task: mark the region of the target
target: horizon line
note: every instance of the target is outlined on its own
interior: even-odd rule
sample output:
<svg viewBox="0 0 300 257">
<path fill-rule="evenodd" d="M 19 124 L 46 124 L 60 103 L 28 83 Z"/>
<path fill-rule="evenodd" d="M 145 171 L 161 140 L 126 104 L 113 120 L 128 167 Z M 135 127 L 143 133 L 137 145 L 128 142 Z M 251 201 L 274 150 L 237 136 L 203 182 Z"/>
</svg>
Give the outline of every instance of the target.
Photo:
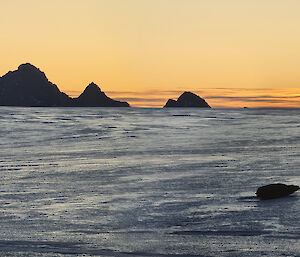
<svg viewBox="0 0 300 257">
<path fill-rule="evenodd" d="M 195 93 L 205 100 L 209 100 L 209 105 L 213 108 L 226 109 L 245 108 L 243 107 L 254 108 L 293 108 L 297 109 L 300 108 L 300 94 L 298 88 L 282 88 L 278 87 L 274 88 L 264 88 L 220 87 L 209 88 L 205 87 L 202 89 L 186 87 L 178 88 L 171 90 L 167 90 L 147 89 L 142 91 L 124 90 L 112 90 L 102 91 L 100 87 L 99 87 L 101 91 L 109 95 L 115 100 L 129 102 L 131 107 L 148 108 L 162 108 L 169 99 L 177 99 L 182 93 L 187 91 Z M 59 89 L 57 84 L 50 82 L 53 84 L 62 92 L 66 94 L 71 98 L 76 98 L 84 91 L 75 90 Z M 35 66 L 27 62 L 18 66 L 19 67 L 27 64 L 33 66 L 41 72 L 45 73 Z M 8 71 L 8 72 L 0 77 L 2 77 L 12 71 Z"/>
</svg>

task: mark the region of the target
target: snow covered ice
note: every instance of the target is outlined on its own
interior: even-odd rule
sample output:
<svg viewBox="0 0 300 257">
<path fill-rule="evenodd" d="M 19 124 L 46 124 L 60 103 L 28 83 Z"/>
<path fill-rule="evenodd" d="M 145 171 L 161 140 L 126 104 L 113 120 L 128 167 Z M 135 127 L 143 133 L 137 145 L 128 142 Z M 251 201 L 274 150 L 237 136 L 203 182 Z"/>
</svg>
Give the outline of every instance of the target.
<svg viewBox="0 0 300 257">
<path fill-rule="evenodd" d="M 0 107 L 0 177 L 0 256 L 139 256 L 300 256 L 300 196 L 298 191 L 289 197 L 266 201 L 255 198 L 255 191 L 260 186 L 272 183 L 300 184 L 300 110 L 284 109 L 239 109 L 233 110 L 176 108 L 172 109 L 104 108 L 26 108 Z"/>
</svg>

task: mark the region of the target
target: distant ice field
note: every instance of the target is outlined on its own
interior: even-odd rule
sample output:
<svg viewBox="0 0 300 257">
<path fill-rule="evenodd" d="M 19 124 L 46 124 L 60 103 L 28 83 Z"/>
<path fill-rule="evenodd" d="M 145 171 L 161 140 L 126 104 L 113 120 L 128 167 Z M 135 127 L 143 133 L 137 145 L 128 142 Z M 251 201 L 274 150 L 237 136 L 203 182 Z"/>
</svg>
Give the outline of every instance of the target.
<svg viewBox="0 0 300 257">
<path fill-rule="evenodd" d="M 300 256 L 300 191 L 286 198 L 264 201 L 255 198 L 255 191 L 259 186 L 277 182 L 300 185 L 300 109 L 208 109 L 186 108 L 152 109 L 126 108 L 36 108 L 0 107 L 0 256 L 151 256 L 155 257 L 184 256 Z"/>
</svg>

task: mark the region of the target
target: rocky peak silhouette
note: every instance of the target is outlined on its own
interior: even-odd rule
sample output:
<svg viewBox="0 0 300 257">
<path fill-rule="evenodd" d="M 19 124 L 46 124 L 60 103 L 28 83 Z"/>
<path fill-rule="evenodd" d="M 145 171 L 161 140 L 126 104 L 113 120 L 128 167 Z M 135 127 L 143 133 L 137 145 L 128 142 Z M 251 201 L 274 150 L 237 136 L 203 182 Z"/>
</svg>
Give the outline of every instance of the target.
<svg viewBox="0 0 300 257">
<path fill-rule="evenodd" d="M 99 86 L 97 85 L 93 82 L 92 82 L 85 88 L 84 92 L 97 93 L 98 93 L 102 92 Z"/>
<path fill-rule="evenodd" d="M 165 105 L 164 107 L 194 107 L 211 108 L 204 99 L 203 99 L 197 95 L 191 92 L 185 91 L 184 93 L 180 95 L 180 96 L 177 100 L 169 99 Z"/>
<path fill-rule="evenodd" d="M 75 99 L 76 103 L 80 106 L 101 107 L 129 107 L 129 104 L 125 102 L 122 102 L 114 100 L 106 96 L 107 95 L 103 92 L 101 90 L 96 84 L 92 82 L 86 87 L 84 91 L 79 97 Z"/>
</svg>

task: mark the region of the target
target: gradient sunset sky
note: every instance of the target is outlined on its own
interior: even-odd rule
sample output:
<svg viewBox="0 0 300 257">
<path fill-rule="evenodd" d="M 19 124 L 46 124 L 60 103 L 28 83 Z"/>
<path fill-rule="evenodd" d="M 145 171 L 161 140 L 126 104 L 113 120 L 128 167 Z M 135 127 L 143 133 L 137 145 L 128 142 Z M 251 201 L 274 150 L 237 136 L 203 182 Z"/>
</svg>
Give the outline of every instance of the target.
<svg viewBox="0 0 300 257">
<path fill-rule="evenodd" d="M 213 107 L 300 107 L 300 0 L 62 0 L 0 0 L 0 26 L 1 30 L 0 53 L 0 77 L 10 70 L 15 70 L 22 63 L 29 62 L 44 71 L 50 81 L 54 83 L 63 91 L 72 96 L 77 96 L 92 80 L 110 97 L 130 102 L 131 106 L 146 107 L 162 107 L 168 98 L 176 98 L 184 91 L 188 90 L 200 95 Z"/>
</svg>

